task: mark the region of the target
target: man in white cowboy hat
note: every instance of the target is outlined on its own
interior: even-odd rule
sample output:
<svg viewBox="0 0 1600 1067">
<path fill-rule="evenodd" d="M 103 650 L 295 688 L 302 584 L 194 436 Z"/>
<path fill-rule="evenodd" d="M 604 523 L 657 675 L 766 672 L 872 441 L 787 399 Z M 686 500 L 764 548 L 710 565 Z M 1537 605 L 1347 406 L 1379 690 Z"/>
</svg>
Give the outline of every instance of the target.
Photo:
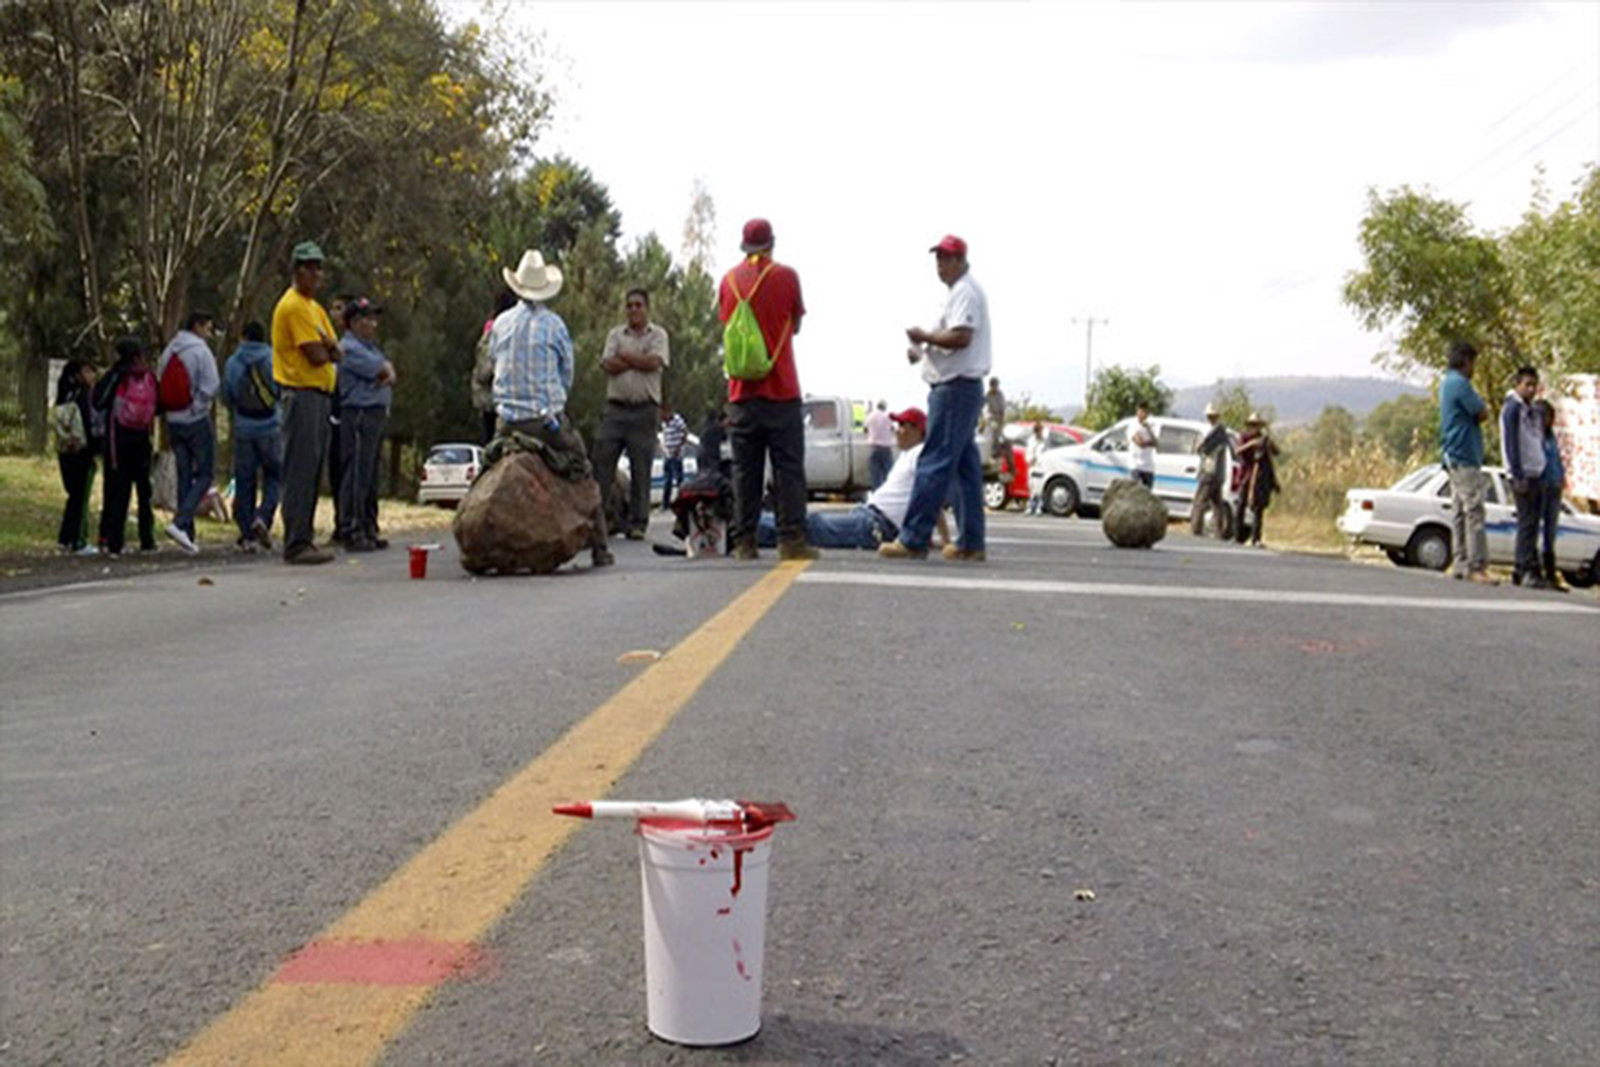
<svg viewBox="0 0 1600 1067">
<path fill-rule="evenodd" d="M 1232 450 L 1228 427 L 1221 421 L 1220 412 L 1215 403 L 1207 403 L 1204 414 L 1211 428 L 1196 446 L 1196 452 L 1200 457 L 1199 479 L 1192 506 L 1191 521 L 1192 534 L 1198 537 L 1204 535 L 1207 512 L 1211 514 L 1216 538 L 1225 537 L 1223 488 L 1228 458 Z"/>
<path fill-rule="evenodd" d="M 545 305 L 560 292 L 564 278 L 559 268 L 546 264 L 539 250 L 525 251 L 515 272 L 502 267 L 503 281 L 520 301 L 496 317 L 490 331 L 489 346 L 494 369 L 492 397 L 500 429 L 519 432 L 538 439 L 548 447 L 579 456 L 587 463 L 587 453 L 583 440 L 564 411 L 574 374 L 574 348 L 564 321 Z M 590 517 L 592 529 L 591 552 L 594 567 L 605 566 L 615 561 L 607 545 L 603 508 L 598 505 Z"/>
</svg>

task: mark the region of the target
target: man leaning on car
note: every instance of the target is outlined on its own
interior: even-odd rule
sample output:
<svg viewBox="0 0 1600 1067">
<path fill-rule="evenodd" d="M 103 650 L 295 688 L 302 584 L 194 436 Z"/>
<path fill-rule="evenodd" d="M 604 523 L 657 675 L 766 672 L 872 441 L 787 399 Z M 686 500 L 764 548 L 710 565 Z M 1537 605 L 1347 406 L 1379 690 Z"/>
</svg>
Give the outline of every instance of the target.
<svg viewBox="0 0 1600 1067">
<path fill-rule="evenodd" d="M 1453 577 L 1491 585 L 1499 584 L 1487 574 L 1487 539 L 1485 521 L 1486 476 L 1482 470 L 1483 446 L 1481 423 L 1487 419 L 1487 405 L 1471 384 L 1478 352 L 1468 340 L 1453 341 L 1447 356 L 1447 369 L 1440 387 L 1441 444 L 1442 462 L 1450 477 L 1453 533 L 1452 571 Z"/>
</svg>

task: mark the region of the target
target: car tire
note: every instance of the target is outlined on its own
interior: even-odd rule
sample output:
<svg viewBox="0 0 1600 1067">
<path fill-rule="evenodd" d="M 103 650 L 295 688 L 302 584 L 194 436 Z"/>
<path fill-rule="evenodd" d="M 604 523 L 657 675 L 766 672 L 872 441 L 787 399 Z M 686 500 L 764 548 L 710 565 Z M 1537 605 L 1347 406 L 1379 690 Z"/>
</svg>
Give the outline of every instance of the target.
<svg viewBox="0 0 1600 1067">
<path fill-rule="evenodd" d="M 1008 487 L 1002 482 L 997 479 L 985 479 L 983 486 L 983 500 L 986 508 L 993 511 L 1003 511 L 1008 503 Z"/>
<path fill-rule="evenodd" d="M 1574 588 L 1585 589 L 1593 587 L 1600 578 L 1600 553 L 1597 553 L 1596 558 L 1585 568 L 1579 570 L 1562 572 L 1564 577 L 1569 585 Z"/>
<path fill-rule="evenodd" d="M 1043 492 L 1043 502 L 1045 510 L 1052 515 L 1060 517 L 1069 517 L 1078 511 L 1081 501 L 1079 489 L 1070 477 L 1058 476 L 1048 481 Z"/>
<path fill-rule="evenodd" d="M 1408 567 L 1412 565 L 1406 550 L 1389 547 L 1384 549 L 1384 551 L 1390 561 L 1395 565 L 1401 567 Z"/>
<path fill-rule="evenodd" d="M 1450 533 L 1441 527 L 1425 526 L 1414 532 L 1406 548 L 1406 555 L 1412 566 L 1433 571 L 1443 571 L 1449 567 L 1452 558 Z"/>
</svg>

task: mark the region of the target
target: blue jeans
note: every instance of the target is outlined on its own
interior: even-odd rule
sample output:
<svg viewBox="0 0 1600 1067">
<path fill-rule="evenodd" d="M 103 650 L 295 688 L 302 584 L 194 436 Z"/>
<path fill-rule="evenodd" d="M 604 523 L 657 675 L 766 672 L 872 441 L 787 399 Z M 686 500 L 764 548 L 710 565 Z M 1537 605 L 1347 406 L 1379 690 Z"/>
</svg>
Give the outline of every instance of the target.
<svg viewBox="0 0 1600 1067">
<path fill-rule="evenodd" d="M 1543 502 L 1541 521 L 1541 546 L 1543 555 L 1553 559 L 1561 514 L 1562 492 L 1562 483 L 1544 480 L 1543 485 Z"/>
<path fill-rule="evenodd" d="M 234 442 L 235 517 L 242 538 L 251 538 L 253 523 L 258 517 L 270 531 L 278 504 L 282 473 L 281 441 L 277 432 L 247 437 L 235 435 Z M 262 476 L 262 492 L 259 508 L 256 501 L 256 477 L 258 469 Z"/>
<path fill-rule="evenodd" d="M 858 505 L 847 511 L 824 511 L 808 510 L 806 518 L 807 542 L 816 548 L 874 550 L 885 540 L 892 538 L 893 529 L 887 520 L 879 518 L 865 505 Z M 775 516 L 769 512 L 763 512 L 758 520 L 757 543 L 760 547 L 775 547 L 779 541 Z"/>
<path fill-rule="evenodd" d="M 675 457 L 666 457 L 663 461 L 663 487 L 662 508 L 667 511 L 670 507 L 675 487 L 681 487 L 684 480 L 684 463 L 682 455 Z"/>
<path fill-rule="evenodd" d="M 1539 477 L 1525 480 L 1526 492 L 1514 492 L 1516 515 L 1514 570 L 1516 576 L 1528 575 L 1537 576 L 1542 575 L 1539 556 L 1539 540 L 1540 526 L 1544 511 L 1545 484 Z"/>
<path fill-rule="evenodd" d="M 168 436 L 174 453 L 177 481 L 177 508 L 173 523 L 193 537 L 195 533 L 195 514 L 201 501 L 212 486 L 215 457 L 215 440 L 209 417 L 192 423 L 181 424 L 168 422 Z"/>
<path fill-rule="evenodd" d="M 926 549 L 946 495 L 953 497 L 959 528 L 958 548 L 977 551 L 985 548 L 985 525 L 981 460 L 975 433 L 983 402 L 983 385 L 980 379 L 958 378 L 935 385 L 929 392 L 927 433 L 917 469 L 906 520 L 899 533 L 899 542 L 911 549 Z"/>
</svg>

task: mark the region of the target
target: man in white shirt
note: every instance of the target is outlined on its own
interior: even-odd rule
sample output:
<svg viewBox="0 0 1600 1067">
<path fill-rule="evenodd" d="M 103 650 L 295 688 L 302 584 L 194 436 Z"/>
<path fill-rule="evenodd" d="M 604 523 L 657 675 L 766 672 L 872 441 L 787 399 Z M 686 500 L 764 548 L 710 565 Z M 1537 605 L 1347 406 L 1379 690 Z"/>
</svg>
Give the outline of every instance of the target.
<svg viewBox="0 0 1600 1067">
<path fill-rule="evenodd" d="M 811 510 L 807 515 L 807 535 L 810 544 L 819 548 L 878 549 L 882 544 L 893 541 L 905 519 L 912 496 L 927 428 L 927 415 L 917 407 L 886 417 L 892 422 L 894 437 L 899 454 L 883 484 L 869 495 L 865 503 L 846 511 Z M 777 529 L 773 513 L 763 512 L 758 523 L 758 543 L 762 548 L 777 545 Z"/>
<path fill-rule="evenodd" d="M 1147 405 L 1141 403 L 1136 410 L 1136 422 L 1130 435 L 1130 442 L 1133 452 L 1132 477 L 1147 488 L 1153 490 L 1155 475 L 1155 460 L 1157 441 L 1156 432 L 1148 425 L 1149 413 Z"/>
<path fill-rule="evenodd" d="M 949 288 L 946 305 L 935 330 L 912 327 L 906 333 L 913 346 L 907 356 L 913 364 L 926 359 L 925 378 L 930 381 L 928 430 L 905 520 L 896 540 L 883 544 L 878 551 L 886 559 L 925 559 L 936 522 L 947 497 L 953 494 L 959 530 L 958 542 L 944 546 L 943 555 L 948 559 L 973 562 L 986 560 L 982 462 L 975 434 L 983 404 L 983 380 L 991 368 L 991 331 L 984 292 L 970 276 L 966 241 L 950 234 L 929 250 L 936 255 L 938 276 Z"/>
</svg>

